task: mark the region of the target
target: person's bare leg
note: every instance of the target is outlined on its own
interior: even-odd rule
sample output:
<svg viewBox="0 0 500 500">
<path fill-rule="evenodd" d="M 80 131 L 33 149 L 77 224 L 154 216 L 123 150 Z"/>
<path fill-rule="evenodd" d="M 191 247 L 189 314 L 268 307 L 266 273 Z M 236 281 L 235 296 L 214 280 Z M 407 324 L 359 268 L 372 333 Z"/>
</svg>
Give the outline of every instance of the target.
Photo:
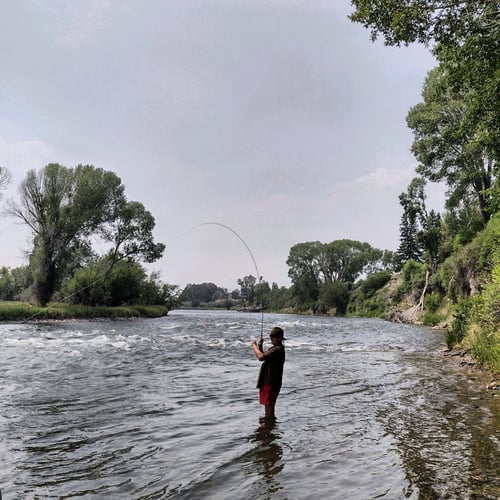
<svg viewBox="0 0 500 500">
<path fill-rule="evenodd" d="M 266 418 L 275 418 L 275 405 L 265 405 L 265 414 Z"/>
</svg>

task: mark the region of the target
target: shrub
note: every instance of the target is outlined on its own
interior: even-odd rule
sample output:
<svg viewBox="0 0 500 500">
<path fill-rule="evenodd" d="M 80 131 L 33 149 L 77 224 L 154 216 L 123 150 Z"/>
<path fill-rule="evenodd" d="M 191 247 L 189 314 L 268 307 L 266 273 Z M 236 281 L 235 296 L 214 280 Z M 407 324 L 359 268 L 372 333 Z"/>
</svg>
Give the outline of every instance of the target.
<svg viewBox="0 0 500 500">
<path fill-rule="evenodd" d="M 427 264 L 420 263 L 410 259 L 404 264 L 402 271 L 403 282 L 401 286 L 403 293 L 407 293 L 411 291 L 421 291 L 425 284 L 425 280 L 427 268 Z"/>
<path fill-rule="evenodd" d="M 472 303 L 471 299 L 462 299 L 457 304 L 453 315 L 454 319 L 450 328 L 448 329 L 446 343 L 447 341 L 448 348 L 452 348 L 460 343 L 465 337 L 470 324 L 471 317 Z"/>
<path fill-rule="evenodd" d="M 383 271 L 370 275 L 364 280 L 360 284 L 361 289 L 365 295 L 373 294 L 376 291 L 383 287 L 391 278 L 391 274 L 387 271 Z"/>
<path fill-rule="evenodd" d="M 425 297 L 424 305 L 424 309 L 429 312 L 431 313 L 435 313 L 439 308 L 442 302 L 443 297 L 438 293 L 434 293 L 430 294 Z"/>
</svg>

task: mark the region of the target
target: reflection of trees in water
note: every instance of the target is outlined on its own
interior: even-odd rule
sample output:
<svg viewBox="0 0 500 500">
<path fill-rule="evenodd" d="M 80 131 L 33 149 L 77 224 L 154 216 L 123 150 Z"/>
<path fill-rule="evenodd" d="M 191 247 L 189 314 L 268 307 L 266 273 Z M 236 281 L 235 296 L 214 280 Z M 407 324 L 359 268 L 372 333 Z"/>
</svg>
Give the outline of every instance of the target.
<svg viewBox="0 0 500 500">
<path fill-rule="evenodd" d="M 427 373 L 416 373 L 414 385 L 389 407 L 379 414 L 383 421 L 387 432 L 394 436 L 409 483 L 405 496 L 414 498 L 415 493 L 420 499 L 463 498 L 500 499 L 500 480 L 497 473 L 500 468 L 500 456 L 495 435 L 498 430 L 500 412 L 499 403 L 481 388 L 481 382 L 477 380 L 472 381 L 463 372 L 452 374 L 429 373 L 427 364 Z"/>
<path fill-rule="evenodd" d="M 272 420 L 270 421 L 263 421 L 250 439 L 251 441 L 256 443 L 256 447 L 247 453 L 247 462 L 250 467 L 247 471 L 247 475 L 257 475 L 259 480 L 258 487 L 259 490 L 265 489 L 267 494 L 274 494 L 283 488 L 279 482 L 278 477 L 284 467 L 282 460 L 283 450 L 279 443 L 281 436 L 278 431 L 276 422 Z"/>
</svg>

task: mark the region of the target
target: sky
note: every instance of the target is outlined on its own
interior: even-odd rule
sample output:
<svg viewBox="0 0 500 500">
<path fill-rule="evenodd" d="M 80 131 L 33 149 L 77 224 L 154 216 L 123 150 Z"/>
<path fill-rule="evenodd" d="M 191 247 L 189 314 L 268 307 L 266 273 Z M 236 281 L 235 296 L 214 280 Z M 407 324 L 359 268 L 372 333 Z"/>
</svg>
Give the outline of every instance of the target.
<svg viewBox="0 0 500 500">
<path fill-rule="evenodd" d="M 13 178 L 0 203 L 19 199 L 18 187 L 30 169 L 39 170 L 52 161 L 70 167 L 87 163 L 116 173 L 122 179 L 128 199 L 142 202 L 156 219 L 155 238 L 167 245 L 163 258 L 147 268 L 161 273 L 162 281 L 178 285 L 211 282 L 230 290 L 238 288 L 237 280 L 250 274 L 289 287 L 287 259 L 291 246 L 306 241 L 363 240 L 380 249 L 397 250 L 401 212 L 398 197 L 413 177 L 416 161 L 411 154 L 412 135 L 404 120 L 409 109 L 420 101 L 426 73 L 436 65 L 431 53 L 422 46 L 391 48 L 370 40 L 370 31 L 347 19 L 353 8 L 348 0 L 119 0 L 50 0 L 4 0 L 0 18 L 0 165 L 9 169 Z M 25 264 L 32 236 L 16 219 L 2 215 L 0 219 L 0 266 L 16 267 Z M 429 189 L 429 206 L 439 208 L 444 196 L 439 186 Z"/>
</svg>

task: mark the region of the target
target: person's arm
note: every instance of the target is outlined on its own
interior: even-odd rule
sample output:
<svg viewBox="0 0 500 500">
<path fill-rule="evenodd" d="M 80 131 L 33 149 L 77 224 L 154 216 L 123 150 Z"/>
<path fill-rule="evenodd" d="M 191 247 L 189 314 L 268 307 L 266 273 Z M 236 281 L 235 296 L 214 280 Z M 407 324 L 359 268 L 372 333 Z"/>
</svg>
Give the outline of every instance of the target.
<svg viewBox="0 0 500 500">
<path fill-rule="evenodd" d="M 261 349 L 262 349 L 262 346 L 259 342 L 260 346 L 257 343 L 257 341 L 253 341 L 252 343 L 252 347 L 257 358 L 261 361 L 265 360 L 264 359 L 264 355 Z"/>
</svg>

